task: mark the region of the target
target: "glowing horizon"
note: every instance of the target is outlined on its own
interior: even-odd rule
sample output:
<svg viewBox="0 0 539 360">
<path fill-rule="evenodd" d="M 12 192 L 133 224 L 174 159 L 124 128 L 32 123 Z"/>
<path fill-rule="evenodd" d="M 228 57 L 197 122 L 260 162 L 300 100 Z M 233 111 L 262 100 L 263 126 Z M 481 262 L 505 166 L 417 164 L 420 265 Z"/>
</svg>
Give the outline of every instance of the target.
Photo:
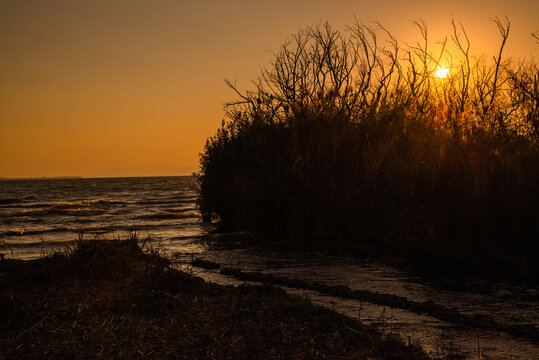
<svg viewBox="0 0 539 360">
<path fill-rule="evenodd" d="M 530 34 L 539 28 L 536 17 L 539 7 L 534 1 L 528 1 L 517 6 L 498 1 L 471 4 L 462 0 L 442 5 L 424 1 L 407 7 L 395 0 L 361 5 L 357 1 L 343 0 L 333 2 L 300 0 L 286 4 L 286 11 L 277 3 L 267 1 L 226 3 L 212 0 L 203 3 L 124 1 L 77 3 L 66 0 L 43 2 L 35 1 L 0 3 L 0 41 L 3 51 L 0 64 L 0 177 L 83 176 L 131 173 L 135 175 L 188 174 L 198 169 L 198 156 L 207 138 L 214 134 L 224 116 L 223 104 L 235 97 L 223 80 L 237 80 L 239 88 L 246 88 L 283 42 L 300 28 L 326 20 L 342 31 L 356 17 L 362 22 L 380 21 L 403 45 L 418 41 L 419 35 L 410 20 L 421 18 L 428 24 L 430 42 L 434 44 L 450 34 L 452 17 L 462 22 L 469 35 L 473 52 L 493 56 L 499 44 L 497 29 L 490 19 L 507 15 L 512 25 L 505 56 L 539 58 L 539 47 Z"/>
</svg>

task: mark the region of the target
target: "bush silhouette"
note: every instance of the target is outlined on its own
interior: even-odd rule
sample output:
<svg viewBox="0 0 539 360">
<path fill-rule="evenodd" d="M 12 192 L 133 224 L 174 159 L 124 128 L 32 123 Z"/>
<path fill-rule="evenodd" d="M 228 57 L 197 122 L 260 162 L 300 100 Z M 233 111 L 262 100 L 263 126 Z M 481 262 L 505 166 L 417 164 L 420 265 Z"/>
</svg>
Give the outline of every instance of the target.
<svg viewBox="0 0 539 360">
<path fill-rule="evenodd" d="M 510 28 L 510 22 L 495 19 L 502 40 L 499 51 L 492 59 L 471 56 L 467 34 L 462 25 L 453 22 L 452 42 L 444 41 L 436 53 L 429 46 L 426 23 L 416 22 L 422 42 L 402 49 L 395 38 L 380 25 L 374 28 L 355 23 L 342 32 L 324 24 L 303 30 L 286 41 L 254 83 L 255 89 L 242 92 L 229 82 L 238 99 L 226 105 L 226 118 L 214 136 L 209 138 L 201 155 L 200 186 L 200 204 L 202 212 L 218 214 L 223 228 L 257 230 L 264 241 L 283 241 L 292 246 L 340 249 L 362 253 L 387 253 L 461 264 L 464 269 L 495 270 L 517 276 L 527 276 L 538 270 L 539 199 L 539 66 L 533 62 L 516 62 L 502 57 Z M 449 78 L 437 78 L 436 72 L 444 63 L 449 58 Z"/>
</svg>

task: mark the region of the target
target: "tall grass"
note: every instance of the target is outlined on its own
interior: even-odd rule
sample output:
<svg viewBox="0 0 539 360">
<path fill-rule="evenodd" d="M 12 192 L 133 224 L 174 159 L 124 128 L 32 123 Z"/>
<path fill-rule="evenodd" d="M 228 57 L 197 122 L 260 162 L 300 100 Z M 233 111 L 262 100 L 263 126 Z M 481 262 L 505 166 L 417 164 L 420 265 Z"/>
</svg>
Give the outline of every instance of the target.
<svg viewBox="0 0 539 360">
<path fill-rule="evenodd" d="M 405 48 L 382 26 L 368 27 L 356 22 L 341 32 L 326 24 L 304 29 L 286 41 L 254 83 L 254 90 L 241 91 L 229 82 L 238 98 L 226 105 L 226 118 L 214 136 L 209 138 L 201 155 L 200 186 L 200 203 L 203 213 L 218 213 L 223 227 L 256 229 L 267 235 L 267 241 L 285 240 L 291 245 L 340 248 L 349 250 L 390 253 L 422 258 L 442 259 L 476 269 L 484 267 L 528 275 L 537 270 L 539 223 L 539 68 L 537 63 L 507 59 L 502 55 L 510 32 L 510 22 L 496 19 L 495 24 L 500 36 L 500 49 L 493 57 L 473 56 L 465 29 L 454 22 L 451 36 L 436 47 L 431 46 L 426 24 L 416 22 L 422 40 Z M 449 70 L 448 78 L 438 78 L 436 71 L 443 66 Z"/>
</svg>

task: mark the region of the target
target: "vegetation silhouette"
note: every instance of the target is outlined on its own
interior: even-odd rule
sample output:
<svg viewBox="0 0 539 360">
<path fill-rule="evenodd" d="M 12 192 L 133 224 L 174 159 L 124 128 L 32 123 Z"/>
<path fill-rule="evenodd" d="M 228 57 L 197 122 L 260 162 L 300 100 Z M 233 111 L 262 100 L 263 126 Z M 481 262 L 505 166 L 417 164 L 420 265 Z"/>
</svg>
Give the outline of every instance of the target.
<svg viewBox="0 0 539 360">
<path fill-rule="evenodd" d="M 238 97 L 225 106 L 226 116 L 216 134 L 208 139 L 200 158 L 200 206 L 203 213 L 218 215 L 222 228 L 255 230 L 262 241 L 301 248 L 320 248 L 371 255 L 388 255 L 411 259 L 412 263 L 435 268 L 500 277 L 531 279 L 538 273 L 539 195 L 539 70 L 537 62 L 506 59 L 503 52 L 509 36 L 510 22 L 496 18 L 494 22 L 501 38 L 499 52 L 493 58 L 472 55 L 470 42 L 463 25 L 452 20 L 452 35 L 436 46 L 431 46 L 426 23 L 414 22 L 421 34 L 419 43 L 403 46 L 382 25 L 368 26 L 356 21 L 344 31 L 336 30 L 327 23 L 303 29 L 285 42 L 253 83 L 255 89 L 243 91 L 227 81 Z M 446 68 L 447 78 L 438 77 L 440 68 Z"/>
</svg>

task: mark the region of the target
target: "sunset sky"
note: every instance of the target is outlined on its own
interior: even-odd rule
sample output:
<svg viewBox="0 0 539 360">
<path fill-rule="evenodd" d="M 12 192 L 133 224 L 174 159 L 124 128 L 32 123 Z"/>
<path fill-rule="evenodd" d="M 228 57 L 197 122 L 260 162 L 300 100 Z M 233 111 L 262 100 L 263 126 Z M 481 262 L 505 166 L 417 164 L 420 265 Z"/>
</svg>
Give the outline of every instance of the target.
<svg viewBox="0 0 539 360">
<path fill-rule="evenodd" d="M 410 24 L 411 19 L 422 19 L 427 22 L 432 40 L 449 35 L 451 17 L 461 21 L 469 32 L 473 52 L 494 55 L 499 38 L 495 25 L 489 20 L 495 16 L 508 16 L 511 22 L 511 30 L 507 51 L 513 57 L 539 58 L 539 47 L 529 33 L 539 31 L 539 2 L 533 0 L 519 1 L 370 1 L 348 0 L 228 1 L 220 0 L 180 1 L 154 1 L 0 0 L 0 177 L 69 176 L 137 176 L 189 174 L 197 170 L 198 158 L 207 137 L 215 132 L 223 117 L 223 104 L 235 96 L 224 82 L 225 78 L 237 82 L 240 88 L 246 88 L 284 40 L 304 26 L 327 20 L 337 28 L 343 29 L 357 17 L 361 22 L 380 21 L 402 42 L 418 41 L 417 32 Z"/>
</svg>

